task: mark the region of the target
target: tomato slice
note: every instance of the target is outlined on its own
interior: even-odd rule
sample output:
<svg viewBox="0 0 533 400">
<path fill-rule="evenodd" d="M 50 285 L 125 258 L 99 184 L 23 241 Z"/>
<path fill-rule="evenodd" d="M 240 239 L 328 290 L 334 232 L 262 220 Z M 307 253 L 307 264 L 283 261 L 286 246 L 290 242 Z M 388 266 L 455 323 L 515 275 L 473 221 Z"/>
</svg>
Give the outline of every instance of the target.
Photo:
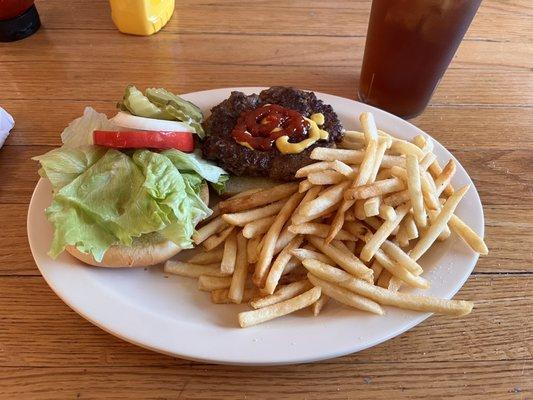
<svg viewBox="0 0 533 400">
<path fill-rule="evenodd" d="M 120 149 L 135 148 L 170 149 L 175 149 L 186 152 L 192 152 L 194 149 L 194 141 L 192 132 L 158 131 L 105 131 L 95 130 L 93 133 L 94 144 L 109 147 Z"/>
</svg>

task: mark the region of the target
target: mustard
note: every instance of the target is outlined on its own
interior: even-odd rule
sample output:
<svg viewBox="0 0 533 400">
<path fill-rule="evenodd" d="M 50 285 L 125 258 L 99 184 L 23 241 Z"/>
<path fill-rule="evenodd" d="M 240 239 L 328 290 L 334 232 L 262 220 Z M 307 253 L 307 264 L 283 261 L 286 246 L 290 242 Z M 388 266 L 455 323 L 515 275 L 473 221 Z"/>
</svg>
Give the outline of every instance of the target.
<svg viewBox="0 0 533 400">
<path fill-rule="evenodd" d="M 154 34 L 163 28 L 170 19 L 173 13 L 175 4 L 175 0 L 110 0 L 113 22 L 121 32 L 129 34 L 146 36 Z"/>
<path fill-rule="evenodd" d="M 304 118 L 310 125 L 308 138 L 296 143 L 289 143 L 289 136 L 282 136 L 275 140 L 277 149 L 283 154 L 295 154 L 299 153 L 319 140 L 324 139 L 322 140 L 328 139 L 329 135 L 327 131 L 323 130 L 318 127 L 318 123 L 319 121 L 321 126 L 324 122 L 324 116 L 320 113 L 311 115 L 311 118 Z"/>
</svg>

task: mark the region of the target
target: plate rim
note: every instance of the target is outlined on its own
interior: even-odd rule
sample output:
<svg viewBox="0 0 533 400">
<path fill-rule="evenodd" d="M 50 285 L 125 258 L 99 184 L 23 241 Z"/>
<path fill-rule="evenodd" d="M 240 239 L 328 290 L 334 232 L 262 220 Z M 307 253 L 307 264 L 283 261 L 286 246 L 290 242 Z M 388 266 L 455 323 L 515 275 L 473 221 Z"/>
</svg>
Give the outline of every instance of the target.
<svg viewBox="0 0 533 400">
<path fill-rule="evenodd" d="M 289 354 L 286 360 L 261 361 L 256 362 L 245 359 L 233 357 L 207 356 L 197 357 L 191 354 L 171 351 L 161 345 L 145 343 L 136 339 L 134 334 L 125 334 L 109 327 L 85 309 L 79 306 L 62 291 L 60 287 L 37 261 L 40 256 L 34 253 L 30 229 L 32 209 L 39 187 L 45 183 L 44 179 L 40 178 L 36 185 L 29 202 L 26 222 L 28 239 L 32 256 L 39 270 L 45 281 L 59 298 L 70 308 L 89 322 L 103 330 L 121 339 L 143 348 L 171 356 L 199 362 L 229 365 L 236 365 L 259 366 L 296 364 L 320 361 L 358 352 L 375 346 L 402 334 L 423 322 L 433 314 L 424 313 L 412 318 L 409 322 L 403 325 L 400 329 L 394 330 L 374 341 L 368 341 L 361 345 L 355 342 L 348 348 L 340 348 L 336 351 L 325 354 L 321 353 L 313 357 L 307 356 L 292 359 Z M 323 99 L 329 104 L 331 100 L 356 103 L 358 107 L 366 108 L 378 114 L 386 114 L 387 118 L 391 118 L 396 122 L 415 130 L 421 134 L 428 136 L 444 149 L 464 172 L 467 178 L 471 183 L 471 187 L 476 199 L 476 209 L 478 209 L 481 223 L 479 234 L 484 238 L 485 223 L 483 207 L 476 187 L 472 179 L 461 164 L 451 152 L 430 135 L 411 123 L 385 111 L 351 99 L 325 93 L 314 91 L 319 99 Z M 232 91 L 257 92 L 266 88 L 264 87 L 227 87 L 193 92 L 183 94 L 184 97 L 195 95 L 207 96 L 211 93 L 218 92 L 225 92 L 227 96 Z M 470 276 L 478 261 L 480 255 L 472 251 L 472 258 L 468 272 L 463 275 L 462 279 L 458 282 L 448 298 L 453 297 L 463 286 Z"/>
</svg>

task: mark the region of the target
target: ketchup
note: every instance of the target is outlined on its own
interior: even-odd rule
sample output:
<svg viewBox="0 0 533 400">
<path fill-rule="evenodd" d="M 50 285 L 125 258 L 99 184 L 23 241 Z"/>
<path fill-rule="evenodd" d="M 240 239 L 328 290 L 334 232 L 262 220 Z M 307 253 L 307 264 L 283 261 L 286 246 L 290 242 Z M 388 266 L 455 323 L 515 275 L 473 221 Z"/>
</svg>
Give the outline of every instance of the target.
<svg viewBox="0 0 533 400">
<path fill-rule="evenodd" d="M 272 149 L 273 144 L 277 138 L 284 136 L 288 136 L 291 142 L 304 140 L 307 136 L 310 125 L 299 112 L 273 104 L 269 104 L 241 114 L 231 134 L 236 141 L 242 143 L 246 143 L 254 149 L 264 151 L 268 151 Z"/>
</svg>

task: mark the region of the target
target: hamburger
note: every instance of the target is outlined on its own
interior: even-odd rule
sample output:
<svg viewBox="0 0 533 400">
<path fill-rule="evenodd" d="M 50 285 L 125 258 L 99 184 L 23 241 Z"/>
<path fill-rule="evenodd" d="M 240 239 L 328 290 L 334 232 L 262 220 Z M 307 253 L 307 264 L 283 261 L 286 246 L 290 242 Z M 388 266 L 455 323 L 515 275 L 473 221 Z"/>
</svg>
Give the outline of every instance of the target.
<svg viewBox="0 0 533 400">
<path fill-rule="evenodd" d="M 294 180 L 296 171 L 302 167 L 311 163 L 310 154 L 315 147 L 334 147 L 343 137 L 343 129 L 338 117 L 331 106 L 318 99 L 314 93 L 287 87 L 273 87 L 256 94 L 247 95 L 237 91 L 232 92 L 230 97 L 214 107 L 204 124 L 206 137 L 202 144 L 202 152 L 205 159 L 214 161 L 231 174 L 238 177 L 259 177 L 282 181 Z M 309 140 L 315 126 L 324 134 L 316 140 Z M 283 144 L 283 137 L 287 138 Z"/>
<path fill-rule="evenodd" d="M 163 89 L 148 89 L 144 94 L 133 87 L 128 87 L 118 114 L 110 119 L 88 107 L 83 116 L 73 121 L 62 133 L 63 146 L 35 158 L 41 165 L 39 174 L 50 181 L 53 192 L 52 202 L 45 212 L 54 229 L 49 255 L 54 258 L 65 251 L 87 264 L 102 267 L 141 267 L 157 264 L 177 254 L 180 250 L 193 247 L 192 238 L 196 225 L 213 213 L 209 208 L 209 185 L 218 191 L 222 191 L 228 177 L 224 170 L 202 159 L 199 152 L 194 150 L 194 135 L 204 134 L 201 127 L 203 116 L 196 106 Z"/>
</svg>

